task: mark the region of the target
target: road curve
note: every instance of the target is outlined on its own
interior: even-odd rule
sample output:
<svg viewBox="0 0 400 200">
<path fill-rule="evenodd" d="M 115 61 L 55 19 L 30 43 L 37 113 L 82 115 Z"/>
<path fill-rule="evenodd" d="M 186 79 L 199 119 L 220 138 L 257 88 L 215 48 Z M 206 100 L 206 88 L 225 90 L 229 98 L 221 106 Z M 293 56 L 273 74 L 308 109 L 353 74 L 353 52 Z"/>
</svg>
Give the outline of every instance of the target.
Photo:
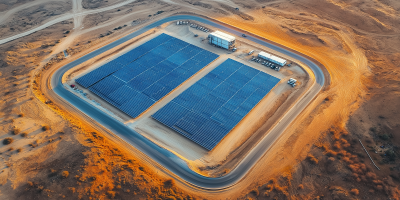
<svg viewBox="0 0 400 200">
<path fill-rule="evenodd" d="M 246 174 L 269 149 L 289 125 L 306 107 L 320 91 L 324 85 L 325 81 L 323 71 L 314 63 L 308 59 L 286 49 L 276 46 L 256 37 L 248 36 L 247 39 L 265 46 L 280 52 L 296 59 L 308 66 L 314 74 L 315 78 L 315 82 L 306 93 L 281 119 L 271 130 L 248 154 L 230 173 L 222 177 L 214 178 L 203 176 L 191 170 L 185 162 L 181 159 L 167 150 L 163 149 L 117 120 L 106 114 L 80 98 L 66 89 L 61 81 L 64 73 L 75 66 L 111 49 L 153 28 L 168 22 L 176 20 L 195 20 L 215 27 L 240 37 L 242 33 L 235 28 L 219 24 L 197 16 L 185 15 L 178 15 L 165 18 L 149 25 L 135 32 L 128 35 L 71 62 L 55 71 L 51 77 L 50 82 L 54 92 L 89 117 L 96 121 L 133 146 L 164 167 L 172 173 L 178 176 L 187 183 L 197 188 L 208 190 L 217 190 L 226 189 L 234 185 L 243 178 Z"/>
</svg>

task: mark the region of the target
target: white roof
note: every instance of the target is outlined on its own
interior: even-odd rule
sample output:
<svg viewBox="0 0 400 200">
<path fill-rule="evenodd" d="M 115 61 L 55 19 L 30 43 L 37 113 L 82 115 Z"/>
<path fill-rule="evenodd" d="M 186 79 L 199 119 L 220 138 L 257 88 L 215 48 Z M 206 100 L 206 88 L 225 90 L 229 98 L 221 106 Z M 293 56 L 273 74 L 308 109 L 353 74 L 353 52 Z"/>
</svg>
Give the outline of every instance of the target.
<svg viewBox="0 0 400 200">
<path fill-rule="evenodd" d="M 220 31 L 216 31 L 212 33 L 210 33 L 210 34 L 216 37 L 218 37 L 225 40 L 229 42 L 231 42 L 235 40 L 235 37 L 228 34 L 224 33 Z"/>
<path fill-rule="evenodd" d="M 276 56 L 270 54 L 262 51 L 263 52 L 261 52 L 258 54 L 264 57 L 268 58 L 275 61 L 279 63 L 286 63 L 286 60 Z"/>
</svg>

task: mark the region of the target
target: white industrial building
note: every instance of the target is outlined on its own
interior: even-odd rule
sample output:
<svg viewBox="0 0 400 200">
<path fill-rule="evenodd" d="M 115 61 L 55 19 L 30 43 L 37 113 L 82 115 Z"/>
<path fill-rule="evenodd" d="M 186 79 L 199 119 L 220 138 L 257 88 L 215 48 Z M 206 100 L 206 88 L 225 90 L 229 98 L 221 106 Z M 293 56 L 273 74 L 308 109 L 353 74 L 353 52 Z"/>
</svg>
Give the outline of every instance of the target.
<svg viewBox="0 0 400 200">
<path fill-rule="evenodd" d="M 281 66 L 284 66 L 287 62 L 286 60 L 270 54 L 262 51 L 258 55 L 258 57 L 266 60 L 272 62 Z"/>
<path fill-rule="evenodd" d="M 235 43 L 236 38 L 235 37 L 219 31 L 215 31 L 215 32 L 210 33 L 208 37 L 209 37 L 209 43 L 225 49 L 229 49 L 233 48 L 233 47 Z"/>
</svg>

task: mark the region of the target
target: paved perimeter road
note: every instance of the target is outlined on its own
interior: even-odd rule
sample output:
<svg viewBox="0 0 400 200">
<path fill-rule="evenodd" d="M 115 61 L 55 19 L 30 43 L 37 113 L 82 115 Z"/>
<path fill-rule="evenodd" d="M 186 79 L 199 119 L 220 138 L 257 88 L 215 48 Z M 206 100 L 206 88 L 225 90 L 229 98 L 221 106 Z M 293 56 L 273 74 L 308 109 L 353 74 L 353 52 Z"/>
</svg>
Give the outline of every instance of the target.
<svg viewBox="0 0 400 200">
<path fill-rule="evenodd" d="M 175 155 L 151 142 L 138 133 L 78 97 L 66 89 L 61 82 L 63 74 L 71 68 L 113 48 L 153 28 L 168 22 L 176 20 L 195 20 L 215 27 L 240 37 L 243 33 L 238 31 L 200 17 L 185 15 L 179 15 L 162 19 L 122 38 L 90 53 L 62 67 L 55 72 L 51 78 L 51 84 L 55 93 L 67 101 L 85 114 L 99 123 L 136 148 L 173 173 L 181 178 L 189 184 L 203 189 L 212 190 L 216 190 L 228 188 L 234 185 L 243 178 L 246 174 L 269 149 L 276 140 L 284 131 L 288 126 L 319 92 L 324 84 L 325 81 L 323 72 L 316 64 L 305 58 L 292 52 L 259 39 L 249 36 L 245 38 L 280 52 L 296 59 L 307 65 L 313 72 L 316 78 L 316 81 L 307 92 L 281 119 L 277 124 L 248 154 L 237 166 L 237 167 L 228 174 L 222 177 L 216 178 L 206 177 L 198 174 L 190 169 L 184 161 Z"/>
</svg>

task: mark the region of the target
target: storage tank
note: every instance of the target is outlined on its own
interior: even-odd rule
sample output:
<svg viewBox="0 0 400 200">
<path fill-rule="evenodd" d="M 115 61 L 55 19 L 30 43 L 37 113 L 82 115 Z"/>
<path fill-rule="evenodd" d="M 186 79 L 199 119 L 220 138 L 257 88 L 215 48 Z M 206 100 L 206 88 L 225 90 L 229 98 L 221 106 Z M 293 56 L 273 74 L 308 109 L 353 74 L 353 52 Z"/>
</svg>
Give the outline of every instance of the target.
<svg viewBox="0 0 400 200">
<path fill-rule="evenodd" d="M 285 65 L 287 61 L 286 60 L 270 54 L 262 51 L 258 55 L 258 57 L 268 61 L 272 62 L 281 66 L 284 66 Z"/>
<path fill-rule="evenodd" d="M 233 48 L 233 47 L 235 43 L 235 37 L 219 31 L 215 31 L 215 32 L 209 34 L 209 43 L 220 47 L 225 49 L 229 49 Z"/>
</svg>

